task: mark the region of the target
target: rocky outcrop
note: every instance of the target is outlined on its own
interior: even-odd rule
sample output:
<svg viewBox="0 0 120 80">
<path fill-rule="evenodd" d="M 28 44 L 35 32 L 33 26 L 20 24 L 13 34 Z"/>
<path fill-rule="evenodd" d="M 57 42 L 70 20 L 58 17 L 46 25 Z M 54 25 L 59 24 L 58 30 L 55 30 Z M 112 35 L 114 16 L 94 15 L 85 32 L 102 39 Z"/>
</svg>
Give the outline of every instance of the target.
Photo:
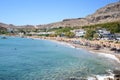
<svg viewBox="0 0 120 80">
<path fill-rule="evenodd" d="M 120 20 L 120 2 L 116 2 L 118 3 L 113 3 L 106 6 L 98 10 L 93 14 L 86 17 L 86 19 L 92 23 L 97 22 L 98 23 L 107 22 L 111 22 Z"/>
</svg>

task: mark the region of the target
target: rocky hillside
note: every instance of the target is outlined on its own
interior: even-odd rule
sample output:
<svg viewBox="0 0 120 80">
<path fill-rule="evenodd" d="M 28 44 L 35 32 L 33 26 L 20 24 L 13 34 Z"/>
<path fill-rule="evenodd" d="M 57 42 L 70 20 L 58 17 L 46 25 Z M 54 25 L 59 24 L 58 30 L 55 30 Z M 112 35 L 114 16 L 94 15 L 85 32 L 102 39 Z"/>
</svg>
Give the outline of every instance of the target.
<svg viewBox="0 0 120 80">
<path fill-rule="evenodd" d="M 0 26 L 0 31 L 6 31 L 6 28 Z"/>
<path fill-rule="evenodd" d="M 120 2 L 116 2 L 118 3 L 113 3 L 106 6 L 98 10 L 93 14 L 86 17 L 86 19 L 92 23 L 95 22 L 99 23 L 106 22 L 116 21 L 120 20 Z"/>
<path fill-rule="evenodd" d="M 106 6 L 97 10 L 94 14 L 90 15 L 86 16 L 88 17 L 82 18 L 68 19 L 64 19 L 63 21 L 49 24 L 41 25 L 33 26 L 35 25 L 29 25 L 19 26 L 15 26 L 11 24 L 10 25 L 6 24 L 0 23 L 0 27 L 11 28 L 17 28 L 15 27 L 20 28 L 25 28 L 29 29 L 38 27 L 39 28 L 50 28 L 65 27 L 73 27 L 80 26 L 91 25 L 101 23 L 109 22 L 120 21 L 120 2 L 115 2 L 117 3 L 113 3 Z"/>
<path fill-rule="evenodd" d="M 95 13 L 84 18 L 70 19 L 65 19 L 61 22 L 59 22 L 43 25 L 38 25 L 38 27 L 44 28 L 44 27 L 48 28 L 59 27 L 61 26 L 62 27 L 72 26 L 70 27 L 82 26 L 95 24 L 109 22 L 120 21 L 120 2 L 115 2 L 117 3 L 113 3 L 106 6 L 97 10 Z"/>
<path fill-rule="evenodd" d="M 0 29 L 5 28 L 3 29 L 7 28 L 6 29 L 10 28 L 14 29 L 19 28 L 17 29 L 21 28 L 32 29 L 36 28 L 35 27 L 34 25 L 28 25 L 16 26 L 12 24 L 10 24 L 0 23 Z"/>
</svg>

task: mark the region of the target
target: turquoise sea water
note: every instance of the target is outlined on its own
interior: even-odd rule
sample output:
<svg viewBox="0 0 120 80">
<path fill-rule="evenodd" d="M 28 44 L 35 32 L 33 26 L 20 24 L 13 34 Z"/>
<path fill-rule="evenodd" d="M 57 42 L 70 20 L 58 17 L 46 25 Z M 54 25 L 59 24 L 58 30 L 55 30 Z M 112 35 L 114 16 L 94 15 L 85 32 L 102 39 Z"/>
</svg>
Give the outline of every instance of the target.
<svg viewBox="0 0 120 80">
<path fill-rule="evenodd" d="M 106 74 L 106 71 L 109 70 L 113 70 L 117 68 L 119 68 L 120 65 L 116 62 L 115 61 L 108 58 L 102 57 L 95 54 L 92 54 L 87 51 L 81 49 L 77 49 L 66 46 L 61 45 L 57 43 L 46 40 L 35 40 L 23 38 L 9 37 L 7 38 L 9 39 L 1 39 L 1 36 L 0 38 L 0 80 L 65 80 L 71 77 L 85 77 L 93 75 L 101 75 Z"/>
</svg>

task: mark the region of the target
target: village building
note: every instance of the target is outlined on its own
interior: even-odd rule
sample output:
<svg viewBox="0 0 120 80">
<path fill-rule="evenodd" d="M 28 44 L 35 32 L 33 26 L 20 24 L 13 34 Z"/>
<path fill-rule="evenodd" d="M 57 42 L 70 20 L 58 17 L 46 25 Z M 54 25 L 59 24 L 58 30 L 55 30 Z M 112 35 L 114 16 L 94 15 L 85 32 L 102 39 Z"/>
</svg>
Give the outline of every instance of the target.
<svg viewBox="0 0 120 80">
<path fill-rule="evenodd" d="M 104 28 L 100 29 L 98 29 L 97 32 L 99 36 L 100 39 L 105 40 L 115 40 L 116 39 L 115 35 L 110 33 L 110 31 L 109 31 Z"/>
<path fill-rule="evenodd" d="M 83 29 L 78 29 L 71 31 L 75 33 L 75 37 L 83 37 L 85 35 L 86 31 Z"/>
<path fill-rule="evenodd" d="M 120 33 L 116 33 L 115 35 L 116 39 L 120 41 Z"/>
<path fill-rule="evenodd" d="M 34 36 L 39 35 L 44 35 L 51 34 L 55 34 L 55 32 L 37 32 L 39 33 L 33 32 L 31 32 L 26 34 Z"/>
</svg>

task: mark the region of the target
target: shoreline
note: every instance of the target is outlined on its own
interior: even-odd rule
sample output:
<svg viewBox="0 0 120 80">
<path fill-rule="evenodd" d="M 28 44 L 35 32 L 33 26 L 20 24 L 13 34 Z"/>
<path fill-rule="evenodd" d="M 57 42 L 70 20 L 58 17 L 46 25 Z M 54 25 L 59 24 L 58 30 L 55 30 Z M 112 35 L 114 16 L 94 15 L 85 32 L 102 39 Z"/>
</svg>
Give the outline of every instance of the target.
<svg viewBox="0 0 120 80">
<path fill-rule="evenodd" d="M 120 54 L 113 53 L 113 52 L 106 48 L 105 50 L 103 49 L 95 50 L 94 51 L 92 47 L 82 45 L 78 44 L 75 44 L 68 40 L 69 41 L 55 39 L 47 38 L 43 39 L 45 38 L 35 37 L 30 37 L 26 36 L 25 38 L 36 40 L 45 40 L 52 41 L 52 42 L 60 44 L 67 47 L 71 47 L 72 48 L 85 50 L 92 54 L 100 55 L 101 57 L 108 58 L 115 61 L 116 63 L 114 64 L 117 64 L 117 62 L 120 63 L 120 57 L 118 58 L 117 54 L 118 55 L 120 56 Z M 87 80 L 107 80 L 111 79 L 114 80 L 114 75 L 117 75 L 112 72 L 115 70 L 110 70 L 112 71 L 107 71 L 108 73 L 108 74 L 100 75 L 97 75 L 89 76 L 85 79 Z M 72 78 L 69 80 L 76 79 L 77 80 L 77 77 L 73 78 Z M 113 74 L 109 74 L 109 73 L 110 72 Z"/>
<path fill-rule="evenodd" d="M 105 58 L 109 58 L 116 61 L 116 62 L 120 63 L 120 54 L 115 53 L 107 49 L 103 49 L 95 50 L 94 49 L 90 47 L 77 44 L 74 44 L 68 41 L 67 42 L 62 40 L 53 39 L 47 38 L 43 39 L 45 38 L 36 38 L 32 37 L 28 37 L 26 38 L 30 38 L 38 40 L 48 40 L 59 44 L 73 48 L 79 49 L 83 49 L 88 51 L 88 52 L 102 56 L 107 57 Z"/>
<path fill-rule="evenodd" d="M 37 38 L 33 38 L 31 39 L 43 40 L 47 40 L 51 41 L 55 43 L 61 44 L 61 45 L 73 48 L 77 49 L 81 49 L 86 50 L 91 53 L 94 54 L 99 55 L 105 58 L 108 58 L 115 61 L 116 62 L 118 62 L 115 64 L 120 63 L 120 58 L 117 57 L 113 52 L 106 49 L 107 50 L 94 50 L 85 46 L 83 46 L 76 44 L 70 43 L 72 42 L 61 41 L 53 39 L 43 39 Z M 114 76 L 117 74 L 113 73 L 115 71 L 113 70 L 114 71 L 111 70 L 106 72 L 108 72 L 108 74 L 101 75 L 97 75 L 89 76 L 85 79 L 88 80 L 110 80 L 108 79 L 113 80 L 114 80 Z M 77 77 L 73 78 L 73 79 L 77 79 Z M 72 80 L 72 78 L 70 79 L 71 80 Z M 108 52 L 110 53 L 107 53 Z"/>
<path fill-rule="evenodd" d="M 120 62 L 120 58 L 119 58 L 115 55 L 113 55 L 115 54 L 110 51 L 103 52 L 105 51 L 102 50 L 93 50 L 89 48 L 83 46 L 75 45 L 70 43 L 58 41 L 54 40 L 49 40 L 55 42 L 56 42 L 62 45 L 72 47 L 70 48 L 82 49 L 86 50 L 91 53 L 95 54 L 106 57 L 107 58 L 109 58 L 118 62 L 119 64 Z M 111 53 L 106 53 L 106 52 L 110 52 Z"/>
</svg>

